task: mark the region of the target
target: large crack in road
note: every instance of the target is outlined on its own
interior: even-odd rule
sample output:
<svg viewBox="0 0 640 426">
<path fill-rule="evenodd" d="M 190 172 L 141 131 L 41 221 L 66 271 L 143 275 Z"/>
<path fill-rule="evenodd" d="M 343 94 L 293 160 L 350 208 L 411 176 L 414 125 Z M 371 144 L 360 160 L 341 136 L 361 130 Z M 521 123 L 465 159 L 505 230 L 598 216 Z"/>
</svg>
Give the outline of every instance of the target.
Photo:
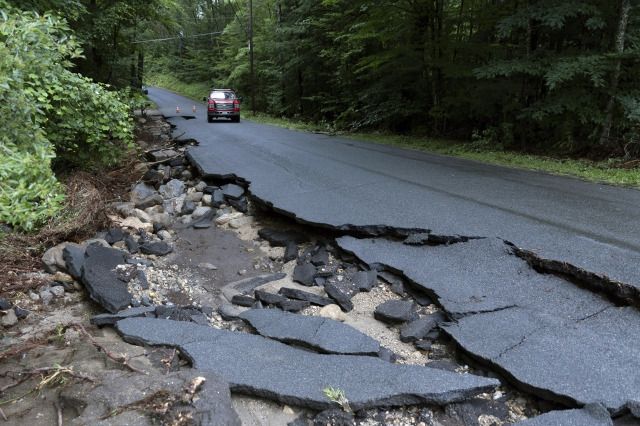
<svg viewBox="0 0 640 426">
<path fill-rule="evenodd" d="M 565 262 L 540 257 L 532 250 L 520 248 L 505 240 L 476 236 L 432 234 L 429 228 L 397 228 L 384 225 L 365 225 L 317 223 L 281 206 L 272 200 L 262 199 L 252 193 L 252 201 L 300 223 L 341 234 L 336 240 L 339 247 L 373 268 L 381 268 L 400 273 L 417 288 L 434 298 L 453 321 L 444 327 L 445 332 L 475 361 L 498 371 L 518 387 L 541 398 L 558 402 L 571 407 L 583 407 L 594 403 L 603 404 L 614 418 L 628 412 L 640 402 L 640 371 L 637 367 L 640 351 L 636 337 L 640 329 L 640 314 L 633 308 L 638 306 L 638 288 Z M 234 176 L 251 191 L 251 182 L 241 176 Z M 207 174 L 208 178 L 220 178 L 229 176 Z M 194 165 L 199 168 L 197 159 L 189 154 Z M 621 307 L 615 310 L 609 309 L 614 304 Z"/>
</svg>

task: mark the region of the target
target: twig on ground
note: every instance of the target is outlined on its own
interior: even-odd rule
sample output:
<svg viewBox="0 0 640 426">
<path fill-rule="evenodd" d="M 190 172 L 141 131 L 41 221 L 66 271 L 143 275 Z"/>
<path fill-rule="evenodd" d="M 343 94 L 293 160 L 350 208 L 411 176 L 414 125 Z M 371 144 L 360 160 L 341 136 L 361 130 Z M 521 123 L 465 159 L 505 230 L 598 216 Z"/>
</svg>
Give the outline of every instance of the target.
<svg viewBox="0 0 640 426">
<path fill-rule="evenodd" d="M 8 419 L 5 414 L 3 410 L 0 407 L 0 414 L 4 420 L 4 421 L 8 421 Z"/>
<path fill-rule="evenodd" d="M 105 353 L 107 356 L 115 361 L 120 363 L 127 367 L 133 371 L 143 374 L 148 375 L 148 373 L 133 366 L 128 362 L 127 358 L 123 355 L 119 356 L 119 357 L 112 354 L 102 345 L 96 341 L 94 337 L 89 333 L 86 330 L 81 324 L 77 323 L 73 323 L 69 325 L 69 326 L 79 331 L 86 337 L 90 340 L 92 344 Z"/>
<path fill-rule="evenodd" d="M 55 401 L 54 400 L 53 404 L 57 411 L 57 422 L 58 426 L 62 426 L 63 425 L 62 410 L 60 405 Z"/>
<path fill-rule="evenodd" d="M 168 359 L 163 359 L 161 360 L 167 367 L 165 374 L 165 375 L 169 374 L 171 367 L 175 358 L 176 352 L 177 352 L 176 348 L 174 348 L 171 355 Z"/>
</svg>

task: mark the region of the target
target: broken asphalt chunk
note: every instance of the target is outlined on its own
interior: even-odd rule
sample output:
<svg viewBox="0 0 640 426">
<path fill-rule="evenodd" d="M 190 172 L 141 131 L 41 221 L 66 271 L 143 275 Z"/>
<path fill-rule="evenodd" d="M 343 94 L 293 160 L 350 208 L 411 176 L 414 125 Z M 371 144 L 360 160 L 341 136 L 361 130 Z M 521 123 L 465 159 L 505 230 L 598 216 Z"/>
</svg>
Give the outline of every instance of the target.
<svg viewBox="0 0 640 426">
<path fill-rule="evenodd" d="M 282 295 L 276 294 L 271 293 L 263 290 L 255 290 L 254 295 L 255 293 L 255 299 L 260 301 L 268 305 L 277 305 L 286 300 Z"/>
<path fill-rule="evenodd" d="M 213 219 L 215 216 L 217 211 L 214 209 L 212 209 L 207 211 L 207 212 L 192 223 L 191 227 L 198 229 L 205 229 L 211 227 L 213 223 Z"/>
<path fill-rule="evenodd" d="M 293 274 L 293 281 L 297 282 L 301 284 L 309 287 L 314 285 L 314 280 L 316 273 L 316 268 L 313 264 L 309 263 L 304 263 L 302 264 L 296 264 Z"/>
<path fill-rule="evenodd" d="M 259 334 L 285 343 L 298 345 L 316 350 L 322 353 L 377 356 L 380 349 L 380 343 L 376 340 L 350 326 L 329 318 L 296 314 L 285 312 L 275 309 L 264 309 L 260 310 L 249 310 L 238 316 L 253 326 Z"/>
<path fill-rule="evenodd" d="M 348 312 L 352 310 L 354 306 L 350 299 L 353 295 L 353 293 L 344 290 L 343 286 L 340 286 L 332 282 L 325 282 L 324 288 L 327 294 L 340 306 L 343 311 Z"/>
<path fill-rule="evenodd" d="M 390 299 L 377 306 L 373 314 L 374 318 L 380 321 L 391 324 L 412 321 L 418 317 L 417 310 L 417 305 L 411 301 Z"/>
<path fill-rule="evenodd" d="M 63 258 L 66 266 L 69 273 L 74 279 L 78 281 L 82 279 L 82 269 L 84 264 L 85 258 L 85 249 L 80 248 L 67 243 L 63 250 Z"/>
<path fill-rule="evenodd" d="M 226 285 L 222 288 L 222 293 L 230 303 L 233 296 L 237 294 L 246 294 L 252 291 L 256 288 L 270 282 L 280 280 L 286 277 L 286 273 L 276 273 L 272 274 L 269 274 L 252 277 L 233 282 Z"/>
<path fill-rule="evenodd" d="M 159 240 L 158 242 L 146 242 L 139 246 L 139 250 L 144 254 L 150 255 L 151 254 L 159 256 L 163 256 L 171 252 L 172 252 L 172 247 L 168 244 Z"/>
<path fill-rule="evenodd" d="M 110 312 L 115 313 L 129 306 L 132 297 L 131 293 L 127 291 L 127 284 L 117 278 L 116 267 L 127 262 L 129 254 L 120 250 L 94 245 L 89 245 L 85 252 L 85 258 L 83 267 L 82 280 L 86 287 L 92 299 L 97 302 Z"/>
<path fill-rule="evenodd" d="M 126 318 L 135 317 L 142 317 L 151 314 L 155 317 L 155 307 L 138 307 L 136 308 L 132 308 L 126 309 L 114 314 L 101 314 L 91 317 L 90 322 L 91 324 L 96 326 L 113 325 L 118 321 Z"/>
<path fill-rule="evenodd" d="M 516 423 L 516 425 L 523 426 L 546 426 L 551 425 L 574 426 L 582 426 L 586 425 L 595 426 L 613 426 L 613 422 L 608 411 L 601 404 L 590 404 L 581 409 L 577 409 L 557 411 L 553 411 L 522 421 Z"/>
<path fill-rule="evenodd" d="M 284 300 L 277 305 L 284 311 L 291 312 L 298 312 L 310 306 L 310 302 L 303 300 Z"/>
<path fill-rule="evenodd" d="M 308 301 L 312 304 L 319 306 L 324 306 L 329 305 L 335 303 L 332 299 L 319 295 L 301 290 L 285 287 L 281 287 L 278 293 L 286 297 L 299 300 Z"/>
<path fill-rule="evenodd" d="M 250 307 L 255 303 L 256 299 L 250 296 L 246 295 L 237 294 L 232 296 L 231 303 L 238 306 L 246 307 Z"/>
<path fill-rule="evenodd" d="M 234 199 L 236 200 L 241 198 L 244 194 L 245 190 L 244 188 L 238 185 L 234 184 L 226 184 L 221 187 L 222 192 L 227 200 Z"/>
<path fill-rule="evenodd" d="M 444 320 L 444 319 L 442 314 L 432 314 L 409 322 L 403 325 L 400 330 L 400 340 L 403 342 L 415 342 L 424 339 L 432 329 Z"/>
<path fill-rule="evenodd" d="M 219 375 L 229 383 L 231 390 L 267 398 L 281 402 L 322 410 L 336 407 L 321 391 L 328 386 L 342 390 L 348 399 L 351 409 L 357 410 L 381 406 L 395 406 L 421 404 L 431 404 L 442 405 L 463 400 L 483 392 L 489 392 L 499 385 L 499 381 L 472 375 L 452 373 L 415 365 L 392 364 L 375 357 L 366 356 L 317 354 L 262 337 L 243 333 L 236 333 L 190 323 L 146 318 L 129 318 L 116 323 L 116 328 L 127 342 L 146 345 L 166 345 L 178 347 L 186 358 L 191 361 L 195 369 L 206 370 Z M 304 380 L 300 379 L 300 371 L 304 371 Z"/>
<path fill-rule="evenodd" d="M 308 237 L 300 233 L 293 231 L 278 231 L 273 229 L 267 228 L 263 228 L 258 231 L 258 235 L 262 238 L 269 242 L 273 246 L 286 247 L 288 241 L 292 241 L 297 244 L 305 243 L 311 241 Z"/>
</svg>

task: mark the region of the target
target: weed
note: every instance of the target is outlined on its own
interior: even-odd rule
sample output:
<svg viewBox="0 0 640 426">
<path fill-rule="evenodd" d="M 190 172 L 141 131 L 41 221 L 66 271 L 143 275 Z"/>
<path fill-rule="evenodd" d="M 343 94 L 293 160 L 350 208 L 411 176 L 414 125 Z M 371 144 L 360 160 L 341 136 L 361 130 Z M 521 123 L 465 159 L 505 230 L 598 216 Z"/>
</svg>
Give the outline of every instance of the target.
<svg viewBox="0 0 640 426">
<path fill-rule="evenodd" d="M 343 409 L 345 411 L 353 415 L 353 412 L 349 405 L 349 403 L 343 390 L 334 388 L 327 385 L 323 390 L 324 395 L 331 401 L 340 405 Z"/>
</svg>

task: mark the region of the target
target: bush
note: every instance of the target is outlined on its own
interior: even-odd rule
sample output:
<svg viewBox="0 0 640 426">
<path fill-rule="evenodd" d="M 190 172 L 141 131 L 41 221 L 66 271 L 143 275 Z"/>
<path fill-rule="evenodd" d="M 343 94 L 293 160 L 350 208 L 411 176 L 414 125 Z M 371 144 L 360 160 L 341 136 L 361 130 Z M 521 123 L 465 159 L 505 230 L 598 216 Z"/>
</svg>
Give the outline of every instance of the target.
<svg viewBox="0 0 640 426">
<path fill-rule="evenodd" d="M 0 221 L 25 231 L 34 231 L 61 210 L 65 195 L 51 168 L 51 164 L 57 152 L 75 163 L 110 164 L 122 153 L 122 149 L 132 146 L 133 126 L 129 105 L 121 100 L 121 95 L 68 70 L 71 66 L 69 59 L 79 57 L 81 52 L 64 20 L 49 14 L 42 15 L 11 9 L 0 0 L 0 26 L 0 97 L 4 100 L 0 105 L 0 207 Z"/>
</svg>

